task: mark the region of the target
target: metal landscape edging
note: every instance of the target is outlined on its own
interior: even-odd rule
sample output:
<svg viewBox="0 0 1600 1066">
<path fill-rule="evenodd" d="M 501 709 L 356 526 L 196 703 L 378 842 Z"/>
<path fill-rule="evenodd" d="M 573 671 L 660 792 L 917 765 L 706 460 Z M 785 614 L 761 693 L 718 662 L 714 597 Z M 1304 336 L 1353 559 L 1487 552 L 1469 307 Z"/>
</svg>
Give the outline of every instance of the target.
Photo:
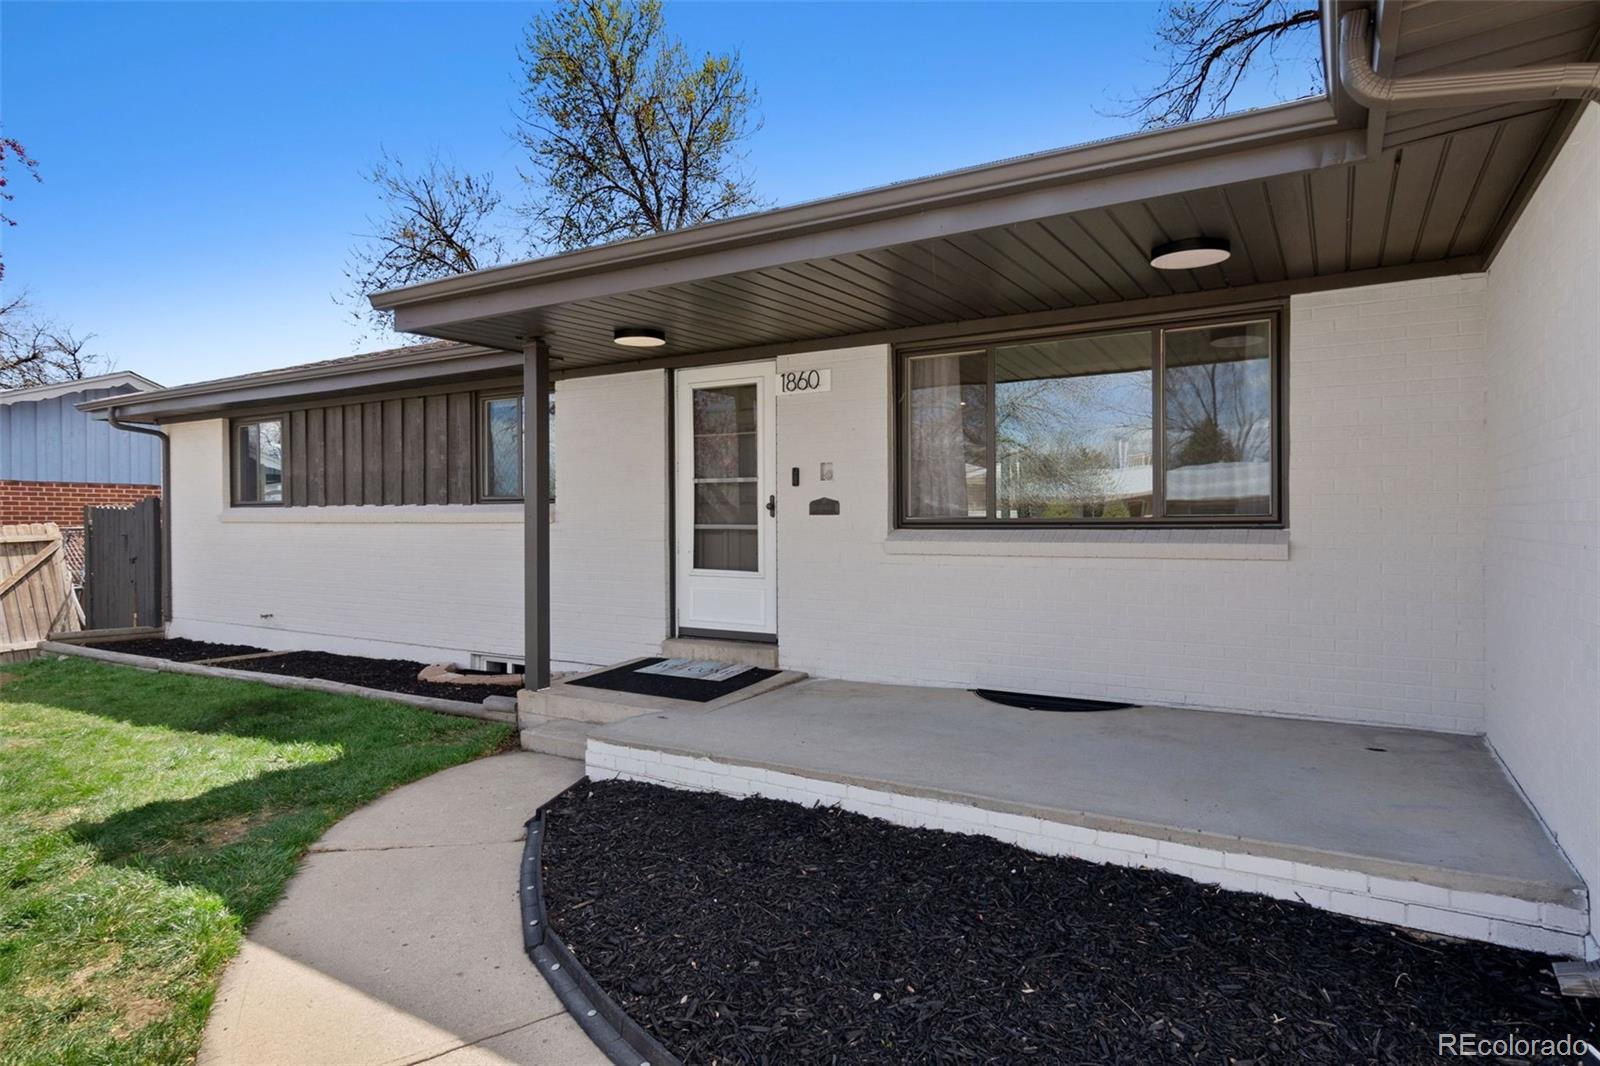
<svg viewBox="0 0 1600 1066">
<path fill-rule="evenodd" d="M 479 704 L 372 688 L 322 679 L 240 670 L 105 650 L 98 647 L 67 643 L 51 640 L 39 644 L 39 652 L 74 656 L 156 672 L 168 672 L 260 683 L 278 687 L 315 691 L 402 703 L 440 713 L 515 725 L 515 712 L 493 710 Z"/>
<path fill-rule="evenodd" d="M 629 1016 L 592 977 L 548 924 L 542 885 L 542 845 L 545 834 L 547 804 L 541 805 L 526 825 L 525 845 L 518 879 L 525 952 L 571 1016 L 604 1054 L 617 1066 L 682 1066 L 681 1061 Z M 589 784 L 587 776 L 570 787 L 577 788 Z"/>
</svg>

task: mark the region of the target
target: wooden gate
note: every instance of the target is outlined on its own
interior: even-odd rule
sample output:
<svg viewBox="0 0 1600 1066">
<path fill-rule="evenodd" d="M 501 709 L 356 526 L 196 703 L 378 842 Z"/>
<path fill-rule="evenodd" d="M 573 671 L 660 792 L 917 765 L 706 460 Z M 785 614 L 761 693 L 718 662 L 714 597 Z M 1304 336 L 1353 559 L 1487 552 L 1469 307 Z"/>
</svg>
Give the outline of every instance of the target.
<svg viewBox="0 0 1600 1066">
<path fill-rule="evenodd" d="M 65 559 L 61 532 L 55 523 L 0 525 L 0 663 L 31 658 L 38 643 L 54 632 L 72 632 L 82 628 L 83 615 L 72 589 L 72 581 Z"/>
<path fill-rule="evenodd" d="M 85 609 L 89 629 L 103 629 L 160 625 L 162 621 L 160 499 L 152 496 L 131 507 L 85 507 Z"/>
</svg>

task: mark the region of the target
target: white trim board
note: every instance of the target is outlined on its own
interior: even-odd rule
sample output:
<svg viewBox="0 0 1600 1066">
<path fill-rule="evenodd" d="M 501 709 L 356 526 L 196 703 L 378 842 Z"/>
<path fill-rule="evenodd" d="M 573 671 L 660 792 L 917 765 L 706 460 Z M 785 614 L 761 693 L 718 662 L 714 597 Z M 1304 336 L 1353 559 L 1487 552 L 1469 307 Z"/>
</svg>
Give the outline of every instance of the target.
<svg viewBox="0 0 1600 1066">
<path fill-rule="evenodd" d="M 756 796 L 810 805 L 832 806 L 910 827 L 989 836 L 1041 854 L 1164 871 L 1223 888 L 1306 903 L 1323 910 L 1424 931 L 1565 956 L 1595 957 L 1595 941 L 1588 937 L 1589 914 L 1577 908 L 1369 875 L 1363 872 L 1206 848 L 997 811 L 971 805 L 879 790 L 749 766 L 589 739 L 586 749 L 586 772 L 593 780 L 620 779 L 715 792 L 737 798 Z"/>
</svg>

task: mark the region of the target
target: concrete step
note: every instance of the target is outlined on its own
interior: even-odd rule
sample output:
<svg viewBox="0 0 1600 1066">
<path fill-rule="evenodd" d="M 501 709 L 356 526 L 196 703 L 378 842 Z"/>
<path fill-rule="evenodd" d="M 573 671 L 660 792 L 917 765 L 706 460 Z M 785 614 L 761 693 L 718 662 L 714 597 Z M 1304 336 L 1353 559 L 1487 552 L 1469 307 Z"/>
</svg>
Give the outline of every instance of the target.
<svg viewBox="0 0 1600 1066">
<path fill-rule="evenodd" d="M 779 645 L 774 643 L 691 637 L 677 637 L 664 640 L 662 644 L 662 654 L 670 658 L 683 658 L 720 661 L 772 670 L 779 669 Z"/>
<path fill-rule="evenodd" d="M 545 719 L 533 714 L 524 713 L 519 715 L 520 735 L 520 744 L 523 750 L 581 760 L 585 758 L 588 737 L 597 725 L 568 719 Z"/>
<path fill-rule="evenodd" d="M 556 684 L 547 689 L 532 691 L 525 690 L 519 694 L 519 716 L 530 714 L 540 718 L 569 720 L 599 725 L 624 720 L 656 709 L 653 704 L 643 702 L 641 697 L 599 689 L 567 686 Z"/>
</svg>

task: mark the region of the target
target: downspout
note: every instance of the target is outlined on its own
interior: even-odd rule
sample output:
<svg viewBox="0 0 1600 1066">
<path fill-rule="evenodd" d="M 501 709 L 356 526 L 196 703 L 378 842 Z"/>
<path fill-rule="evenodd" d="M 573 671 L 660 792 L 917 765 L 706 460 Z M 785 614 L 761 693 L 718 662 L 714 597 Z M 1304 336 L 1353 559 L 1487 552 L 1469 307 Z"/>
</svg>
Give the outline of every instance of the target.
<svg viewBox="0 0 1600 1066">
<path fill-rule="evenodd" d="M 1340 25 L 1340 81 L 1351 97 L 1369 109 L 1415 109 L 1465 107 L 1516 102 L 1569 99 L 1600 100 L 1600 64 L 1584 63 L 1538 66 L 1471 73 L 1388 78 L 1373 70 L 1370 13 L 1364 9 L 1344 13 Z"/>
<path fill-rule="evenodd" d="M 122 430 L 154 436 L 160 440 L 162 457 L 162 496 L 160 510 L 162 623 L 170 622 L 172 617 L 171 574 L 172 549 L 170 531 L 170 515 L 172 490 L 170 440 L 166 432 L 158 428 L 121 421 L 114 406 L 107 411 L 107 421 L 112 427 Z"/>
</svg>

